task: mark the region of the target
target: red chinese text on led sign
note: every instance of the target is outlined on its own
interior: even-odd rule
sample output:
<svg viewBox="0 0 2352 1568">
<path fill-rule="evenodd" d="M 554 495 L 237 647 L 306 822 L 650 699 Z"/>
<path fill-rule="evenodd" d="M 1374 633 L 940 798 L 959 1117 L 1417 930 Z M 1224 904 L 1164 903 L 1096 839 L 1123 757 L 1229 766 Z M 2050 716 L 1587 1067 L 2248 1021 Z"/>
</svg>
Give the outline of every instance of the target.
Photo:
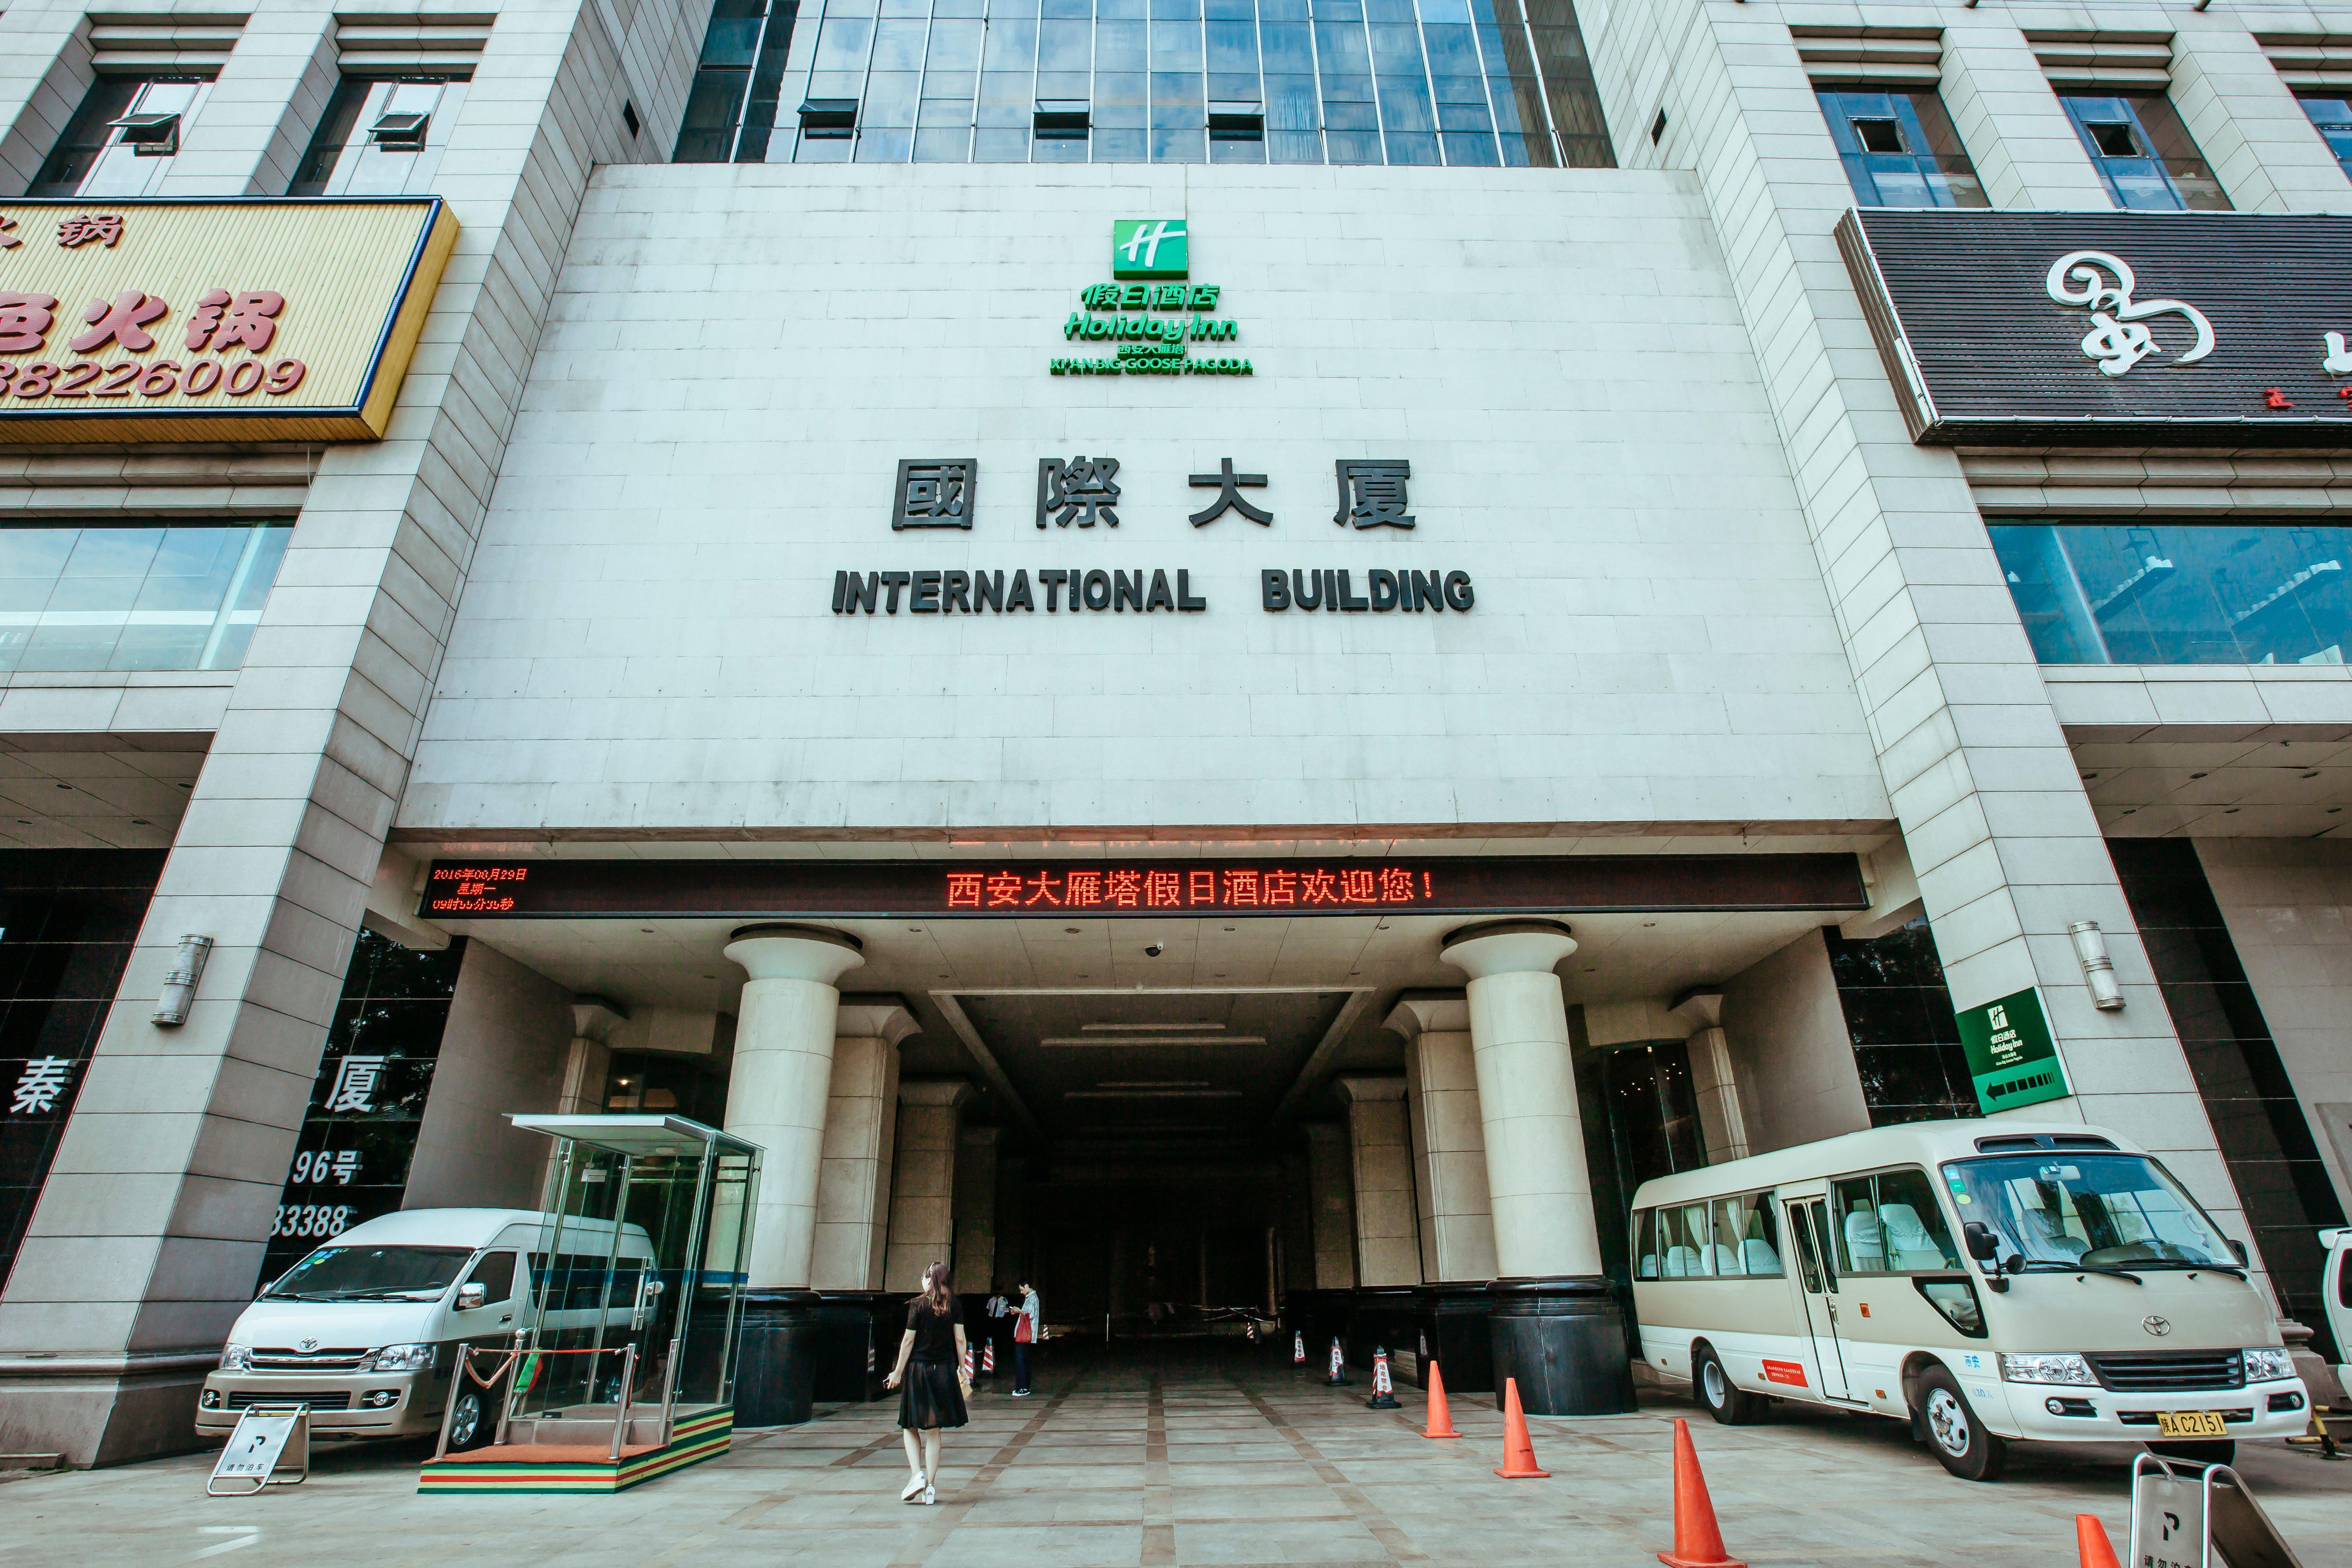
<svg viewBox="0 0 2352 1568">
<path fill-rule="evenodd" d="M 1178 870 L 1110 867 L 1098 869 L 961 871 L 944 873 L 948 910 L 1081 909 L 1265 909 L 1269 908 L 1413 906 L 1435 901 L 1432 874 L 1398 867 L 1366 867 L 1332 869 L 1236 868 Z"/>
<path fill-rule="evenodd" d="M 509 889 L 522 885 L 530 875 L 528 867 L 436 867 L 432 873 L 432 889 L 427 897 L 427 911 L 441 913 L 498 913 L 513 910 L 516 901 Z"/>
</svg>

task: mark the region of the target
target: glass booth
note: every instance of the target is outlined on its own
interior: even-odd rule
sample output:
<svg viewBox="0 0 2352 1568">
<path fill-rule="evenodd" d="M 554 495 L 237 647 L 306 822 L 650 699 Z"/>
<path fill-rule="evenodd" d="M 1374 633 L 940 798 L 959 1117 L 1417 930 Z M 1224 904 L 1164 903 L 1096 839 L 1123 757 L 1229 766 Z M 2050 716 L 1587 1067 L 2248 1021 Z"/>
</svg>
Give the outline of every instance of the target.
<svg viewBox="0 0 2352 1568">
<path fill-rule="evenodd" d="M 532 1313 L 518 1337 L 520 1356 L 496 1441 L 502 1445 L 606 1445 L 620 1458 L 624 1448 L 665 1447 L 679 1429 L 730 1408 L 759 1169 L 759 1147 L 681 1117 L 657 1115 L 510 1116 L 515 1126 L 553 1137 L 546 1215 L 531 1257 Z"/>
</svg>

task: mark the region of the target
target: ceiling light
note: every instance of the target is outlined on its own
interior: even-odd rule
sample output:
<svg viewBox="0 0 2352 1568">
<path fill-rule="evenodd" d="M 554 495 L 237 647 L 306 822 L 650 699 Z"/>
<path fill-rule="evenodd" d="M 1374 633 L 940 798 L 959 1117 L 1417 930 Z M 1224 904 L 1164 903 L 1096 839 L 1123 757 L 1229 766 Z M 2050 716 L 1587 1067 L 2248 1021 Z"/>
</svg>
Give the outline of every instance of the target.
<svg viewBox="0 0 2352 1568">
<path fill-rule="evenodd" d="M 1225 1024 L 1212 1022 L 1161 1022 L 1145 1023 L 1097 1022 L 1081 1025 L 1084 1031 L 1142 1031 L 1194 1032 L 1221 1030 L 1226 1027 Z"/>
<path fill-rule="evenodd" d="M 1064 1100 L 1237 1100 L 1243 1097 L 1241 1090 L 1212 1089 L 1083 1089 L 1065 1091 Z"/>
<path fill-rule="evenodd" d="M 1213 1087 L 1212 1080 L 1099 1080 L 1095 1087 L 1102 1089 L 1183 1089 Z"/>
</svg>

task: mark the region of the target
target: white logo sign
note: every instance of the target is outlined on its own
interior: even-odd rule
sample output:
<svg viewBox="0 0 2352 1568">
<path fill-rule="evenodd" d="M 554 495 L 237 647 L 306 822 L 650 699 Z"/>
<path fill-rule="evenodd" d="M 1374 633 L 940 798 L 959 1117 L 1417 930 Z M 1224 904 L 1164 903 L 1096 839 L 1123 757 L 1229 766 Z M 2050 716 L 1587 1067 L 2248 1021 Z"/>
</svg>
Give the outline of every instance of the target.
<svg viewBox="0 0 2352 1568">
<path fill-rule="evenodd" d="M 2095 325 L 2080 344 L 2084 354 L 2097 363 L 2102 374 L 2120 377 L 2160 348 L 2144 321 L 2159 316 L 2176 315 L 2195 331 L 2194 344 L 2171 361 L 2178 366 L 2206 358 L 2216 345 L 2209 318 L 2192 305 L 2167 298 L 2135 301 L 2136 278 L 2130 265 L 2110 253 L 2082 249 L 2061 257 L 2049 269 L 2045 284 L 2048 295 L 2055 303 L 2089 309 Z"/>
<path fill-rule="evenodd" d="M 51 1111 L 68 1082 L 71 1060 L 55 1056 L 29 1059 L 23 1068 L 14 1088 L 10 1110 L 12 1114 L 45 1114 Z"/>
<path fill-rule="evenodd" d="M 1130 265 L 1150 268 L 1155 266 L 1159 247 L 1163 242 L 1186 238 L 1187 229 L 1185 223 L 1160 220 L 1147 226 L 1139 226 L 1120 248 Z"/>
<path fill-rule="evenodd" d="M 1995 1005 L 1989 1009 L 1989 1026 L 1995 1031 L 2005 1029 L 2009 1026 L 2004 1006 Z"/>
<path fill-rule="evenodd" d="M 373 1098 L 380 1073 L 387 1058 L 380 1056 L 351 1056 L 341 1059 L 335 1082 L 324 1108 L 327 1112 L 352 1111 L 364 1112 L 373 1110 Z"/>
</svg>

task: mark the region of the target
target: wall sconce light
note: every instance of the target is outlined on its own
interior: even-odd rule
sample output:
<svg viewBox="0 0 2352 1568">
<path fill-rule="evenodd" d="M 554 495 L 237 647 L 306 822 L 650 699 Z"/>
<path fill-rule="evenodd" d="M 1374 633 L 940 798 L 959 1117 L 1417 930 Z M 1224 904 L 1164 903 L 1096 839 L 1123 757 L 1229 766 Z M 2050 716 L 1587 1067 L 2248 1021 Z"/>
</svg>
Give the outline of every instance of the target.
<svg viewBox="0 0 2352 1568">
<path fill-rule="evenodd" d="M 187 933 L 181 938 L 174 964 L 166 976 L 152 1018 L 158 1026 L 175 1027 L 184 1024 L 189 1016 L 199 982 L 215 940 L 206 936 Z"/>
<path fill-rule="evenodd" d="M 2079 921 L 2069 924 L 2069 933 L 2096 1009 L 2112 1012 L 2124 1008 L 2125 1003 L 2100 927 L 2096 921 Z"/>
</svg>

